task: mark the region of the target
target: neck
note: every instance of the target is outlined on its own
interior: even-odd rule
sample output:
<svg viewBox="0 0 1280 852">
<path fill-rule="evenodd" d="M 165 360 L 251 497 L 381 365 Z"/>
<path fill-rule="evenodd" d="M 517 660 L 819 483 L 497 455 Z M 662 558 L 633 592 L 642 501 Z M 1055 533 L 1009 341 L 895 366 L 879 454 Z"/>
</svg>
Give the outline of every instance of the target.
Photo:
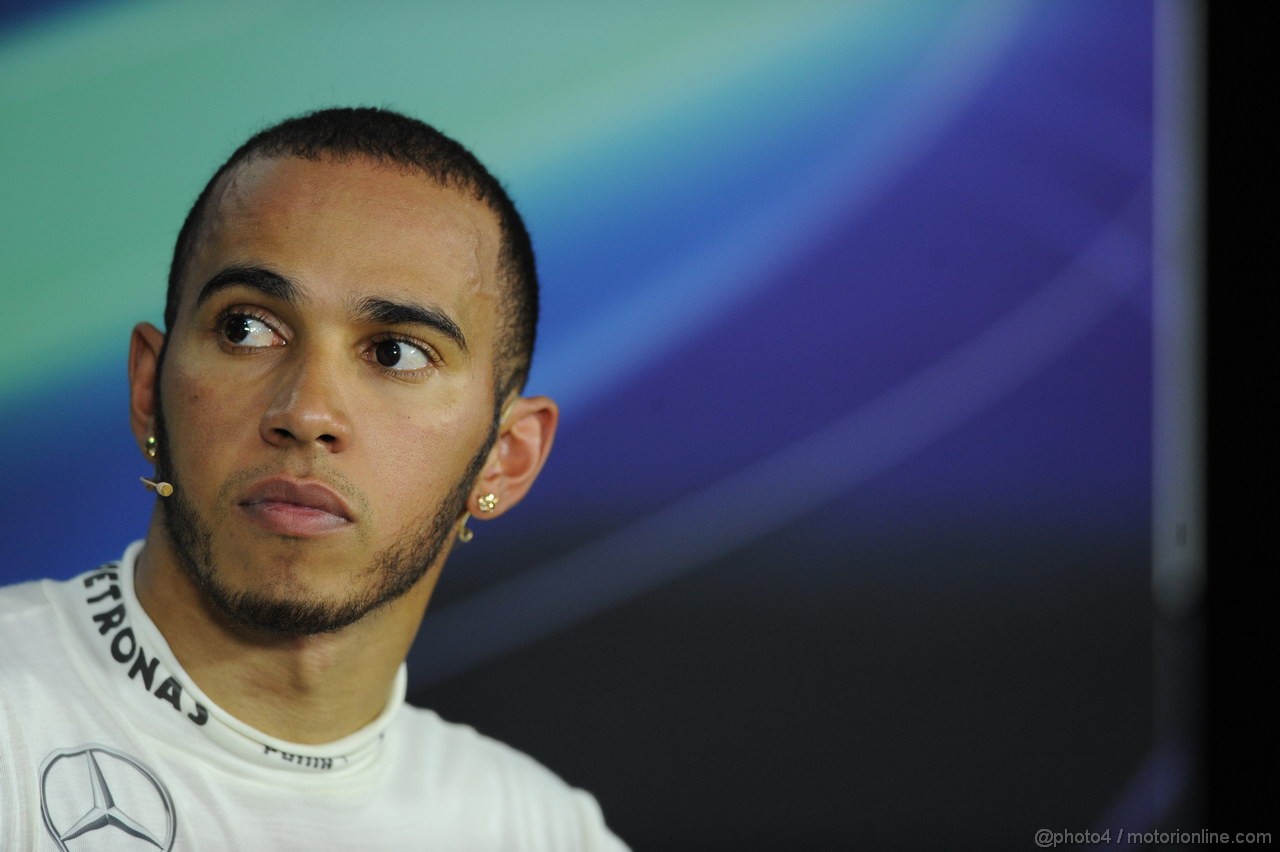
<svg viewBox="0 0 1280 852">
<path fill-rule="evenodd" d="M 157 508 L 134 573 L 137 598 L 187 673 L 211 700 L 240 720 L 269 735 L 305 745 L 332 742 L 367 725 L 385 709 L 398 670 L 417 630 L 441 564 L 435 565 L 412 591 L 337 632 L 306 636 L 280 636 L 241 627 L 218 609 L 179 565 Z"/>
</svg>

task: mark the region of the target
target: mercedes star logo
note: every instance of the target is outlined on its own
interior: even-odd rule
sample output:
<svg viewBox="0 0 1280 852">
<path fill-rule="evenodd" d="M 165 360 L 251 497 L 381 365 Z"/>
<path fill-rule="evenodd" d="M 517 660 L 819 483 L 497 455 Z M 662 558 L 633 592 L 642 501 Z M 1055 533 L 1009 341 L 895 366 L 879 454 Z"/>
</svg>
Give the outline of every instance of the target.
<svg viewBox="0 0 1280 852">
<path fill-rule="evenodd" d="M 91 744 L 53 751 L 45 759 L 40 768 L 42 814 L 46 827 L 61 850 L 68 850 L 67 842 L 93 832 L 104 832 L 95 838 L 95 848 L 136 849 L 151 846 L 166 852 L 172 848 L 176 832 L 175 812 L 170 794 L 152 771 L 138 760 L 117 750 L 104 746 Z"/>
</svg>

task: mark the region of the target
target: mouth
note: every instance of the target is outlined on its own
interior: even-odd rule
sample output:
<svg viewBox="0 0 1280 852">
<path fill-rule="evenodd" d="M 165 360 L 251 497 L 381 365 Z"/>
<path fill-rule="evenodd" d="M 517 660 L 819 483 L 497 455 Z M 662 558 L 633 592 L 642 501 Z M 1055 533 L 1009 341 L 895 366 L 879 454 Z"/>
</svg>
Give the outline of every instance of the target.
<svg viewBox="0 0 1280 852">
<path fill-rule="evenodd" d="M 323 484 L 278 476 L 259 481 L 247 490 L 238 503 L 239 510 L 254 524 L 276 534 L 291 537 L 312 537 L 340 531 L 353 525 L 354 514 L 338 494 Z"/>
</svg>

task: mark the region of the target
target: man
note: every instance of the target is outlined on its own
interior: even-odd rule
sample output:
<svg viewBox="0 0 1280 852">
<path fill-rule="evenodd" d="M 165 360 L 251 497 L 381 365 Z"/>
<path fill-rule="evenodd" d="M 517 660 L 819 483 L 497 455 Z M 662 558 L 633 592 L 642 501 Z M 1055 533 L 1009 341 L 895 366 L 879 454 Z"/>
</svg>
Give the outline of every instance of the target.
<svg viewBox="0 0 1280 852">
<path fill-rule="evenodd" d="M 159 494 L 146 536 L 115 562 L 66 582 L 29 583 L 0 591 L 0 849 L 13 849 L 619 849 L 593 800 L 510 748 L 404 704 L 406 655 L 453 541 L 469 539 L 468 518 L 495 518 L 522 500 L 548 457 L 558 418 L 551 399 L 520 396 L 533 348 L 538 295 L 532 250 L 520 217 L 498 183 L 466 149 L 420 122 L 381 109 L 327 110 L 284 122 L 251 138 L 217 172 L 194 205 L 176 242 L 162 332 L 146 322 L 134 328 L 129 357 L 131 428 L 153 470 L 142 481 Z"/>
</svg>

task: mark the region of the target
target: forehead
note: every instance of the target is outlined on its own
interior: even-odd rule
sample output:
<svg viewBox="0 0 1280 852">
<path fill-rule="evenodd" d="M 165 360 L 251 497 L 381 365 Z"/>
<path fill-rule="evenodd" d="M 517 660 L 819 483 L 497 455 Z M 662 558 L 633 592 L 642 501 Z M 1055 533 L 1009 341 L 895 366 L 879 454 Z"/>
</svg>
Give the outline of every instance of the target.
<svg viewBox="0 0 1280 852">
<path fill-rule="evenodd" d="M 340 159 L 252 158 L 223 176 L 213 190 L 185 281 L 184 305 L 190 306 L 191 289 L 230 264 L 262 264 L 299 282 L 306 291 L 315 295 L 356 297 L 367 295 L 412 298 L 426 297 L 464 316 L 497 299 L 497 265 L 500 238 L 496 218 L 484 204 L 456 190 L 442 186 L 418 171 L 388 166 L 365 159 Z"/>
</svg>

